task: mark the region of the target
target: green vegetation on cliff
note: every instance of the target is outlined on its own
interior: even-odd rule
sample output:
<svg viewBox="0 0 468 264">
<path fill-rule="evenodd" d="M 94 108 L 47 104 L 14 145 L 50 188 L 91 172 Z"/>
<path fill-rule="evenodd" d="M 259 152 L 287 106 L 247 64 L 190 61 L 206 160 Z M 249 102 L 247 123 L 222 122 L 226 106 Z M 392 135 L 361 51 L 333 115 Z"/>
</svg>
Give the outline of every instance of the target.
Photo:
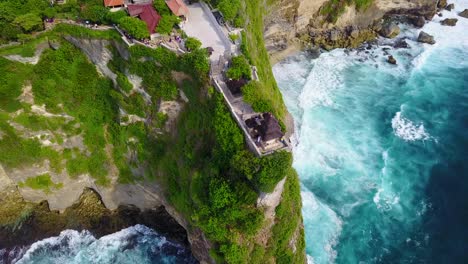
<svg viewBox="0 0 468 264">
<path fill-rule="evenodd" d="M 327 2 L 321 7 L 320 12 L 321 15 L 325 16 L 327 21 L 331 23 L 336 23 L 338 19 L 345 11 L 347 6 L 354 4 L 356 9 L 359 10 L 364 10 L 370 6 L 372 4 L 373 0 L 330 0 Z"/>
<path fill-rule="evenodd" d="M 49 193 L 52 189 L 59 189 L 63 187 L 63 183 L 55 183 L 51 180 L 51 176 L 48 173 L 40 175 L 33 177 L 28 178 L 23 182 L 19 182 L 18 186 L 22 187 L 26 186 L 32 188 L 32 189 L 36 189 L 44 191 L 45 193 Z"/>
</svg>

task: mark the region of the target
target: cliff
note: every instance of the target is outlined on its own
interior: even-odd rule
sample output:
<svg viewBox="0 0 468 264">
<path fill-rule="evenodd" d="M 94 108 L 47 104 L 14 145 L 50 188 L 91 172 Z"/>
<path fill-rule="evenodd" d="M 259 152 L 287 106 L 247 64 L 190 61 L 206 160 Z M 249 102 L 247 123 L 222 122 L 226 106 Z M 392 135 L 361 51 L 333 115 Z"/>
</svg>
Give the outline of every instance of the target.
<svg viewBox="0 0 468 264">
<path fill-rule="evenodd" d="M 375 38 L 379 30 L 377 26 L 386 15 L 406 15 L 411 19 L 417 20 L 421 18 L 430 19 L 436 12 L 437 0 L 394 1 L 390 0 L 378 0 L 368 1 L 368 5 L 358 8 L 353 1 L 333 1 L 341 4 L 330 5 L 331 1 L 327 0 L 278 0 L 270 7 L 265 24 L 265 40 L 268 51 L 275 62 L 294 51 L 312 46 L 319 46 L 323 48 L 330 49 L 337 47 L 355 47 L 364 41 Z"/>
<path fill-rule="evenodd" d="M 43 50 L 36 64 L 18 60 L 18 49 L 1 50 L 0 69 L 7 73 L 4 77 L 13 84 L 11 94 L 0 107 L 0 150 L 10 150 L 0 156 L 0 248 L 28 244 L 45 237 L 57 235 L 63 229 L 88 229 L 98 237 L 135 224 L 144 224 L 169 237 L 190 245 L 193 255 L 202 263 L 248 263 L 253 259 L 258 263 L 275 262 L 280 256 L 292 263 L 303 263 L 305 257 L 298 178 L 291 168 L 291 154 L 283 152 L 259 159 L 246 150 L 242 133 L 230 115 L 220 95 L 214 92 L 208 82 L 209 62 L 205 51 L 201 49 L 179 56 L 161 47 L 153 49 L 137 45 L 127 48 L 112 31 L 95 31 L 67 25 L 59 25 L 45 37 L 40 36 L 24 45 L 34 51 L 38 42 Z M 257 65 L 263 77 L 274 84 L 269 62 Z M 255 38 L 248 44 L 268 59 L 261 38 Z M 166 115 L 161 109 L 170 104 L 179 106 L 176 115 Z M 265 194 L 260 191 L 277 184 L 273 194 Z M 279 96 L 278 104 L 285 110 Z M 171 122 L 169 130 L 165 122 Z M 257 24 L 259 30 L 264 24 Z"/>
</svg>

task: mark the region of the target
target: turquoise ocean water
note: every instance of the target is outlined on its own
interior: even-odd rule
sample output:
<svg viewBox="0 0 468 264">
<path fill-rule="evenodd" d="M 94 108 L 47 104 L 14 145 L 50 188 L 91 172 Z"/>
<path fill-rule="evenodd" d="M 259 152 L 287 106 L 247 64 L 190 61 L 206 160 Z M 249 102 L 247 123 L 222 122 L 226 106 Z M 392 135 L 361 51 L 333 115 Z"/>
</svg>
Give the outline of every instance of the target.
<svg viewBox="0 0 468 264">
<path fill-rule="evenodd" d="M 337 50 L 324 54 L 313 60 L 305 54 L 296 55 L 274 67 L 274 72 L 287 105 L 296 122 L 296 146 L 294 150 L 294 166 L 298 171 L 302 185 L 303 213 L 306 235 L 306 246 L 309 263 L 468 263 L 468 19 L 457 17 L 458 12 L 468 7 L 468 1 L 455 1 L 456 11 L 444 11 L 442 18 L 437 17 L 422 29 L 435 36 L 437 43 L 432 46 L 415 42 L 420 30 L 406 28 L 399 38 L 405 38 L 411 48 L 395 50 L 387 40 L 379 39 L 379 45 L 355 50 Z M 439 20 L 455 16 L 459 19 L 456 27 L 441 26 Z M 397 58 L 398 65 L 391 65 L 386 62 L 387 53 Z"/>
</svg>

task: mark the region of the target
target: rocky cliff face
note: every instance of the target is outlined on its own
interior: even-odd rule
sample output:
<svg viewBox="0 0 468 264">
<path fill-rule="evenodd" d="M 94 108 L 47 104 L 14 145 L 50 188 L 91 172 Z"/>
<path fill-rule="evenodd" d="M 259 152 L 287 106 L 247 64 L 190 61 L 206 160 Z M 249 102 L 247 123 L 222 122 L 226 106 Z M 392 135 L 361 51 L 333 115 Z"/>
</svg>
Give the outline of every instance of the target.
<svg viewBox="0 0 468 264">
<path fill-rule="evenodd" d="M 405 0 L 375 0 L 366 8 L 357 11 L 355 4 L 349 5 L 345 7 L 344 12 L 339 15 L 337 21 L 332 23 L 322 14 L 321 10 L 329 0 L 277 0 L 270 8 L 269 13 L 266 18 L 265 25 L 265 36 L 267 48 L 274 61 L 277 61 L 286 55 L 293 51 L 309 46 L 310 44 L 328 49 L 339 47 L 353 47 L 358 45 L 364 41 L 375 37 L 379 29 L 378 24 L 384 16 L 396 14 L 405 15 L 416 22 L 419 18 L 429 19 L 436 13 L 437 0 L 413 0 L 409 1 Z"/>
</svg>

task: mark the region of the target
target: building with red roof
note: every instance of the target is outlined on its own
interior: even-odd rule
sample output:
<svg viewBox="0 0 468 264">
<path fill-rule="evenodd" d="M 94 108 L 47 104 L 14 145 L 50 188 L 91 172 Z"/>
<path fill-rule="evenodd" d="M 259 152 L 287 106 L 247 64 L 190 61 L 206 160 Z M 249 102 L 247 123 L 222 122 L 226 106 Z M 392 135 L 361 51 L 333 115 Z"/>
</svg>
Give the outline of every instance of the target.
<svg viewBox="0 0 468 264">
<path fill-rule="evenodd" d="M 104 3 L 105 7 L 109 7 L 112 8 L 116 7 L 120 7 L 124 6 L 124 0 L 104 0 Z"/>
<path fill-rule="evenodd" d="M 147 24 L 148 31 L 152 34 L 155 33 L 155 30 L 159 23 L 161 19 L 161 17 L 154 8 L 152 4 L 152 2 L 148 3 L 140 4 L 128 4 L 127 8 L 129 15 L 134 17 L 138 17 L 142 20 Z"/>
<path fill-rule="evenodd" d="M 175 15 L 179 17 L 182 16 L 188 17 L 186 16 L 189 14 L 189 10 L 182 0 L 166 0 L 166 3 L 169 8 L 173 13 Z"/>
</svg>

